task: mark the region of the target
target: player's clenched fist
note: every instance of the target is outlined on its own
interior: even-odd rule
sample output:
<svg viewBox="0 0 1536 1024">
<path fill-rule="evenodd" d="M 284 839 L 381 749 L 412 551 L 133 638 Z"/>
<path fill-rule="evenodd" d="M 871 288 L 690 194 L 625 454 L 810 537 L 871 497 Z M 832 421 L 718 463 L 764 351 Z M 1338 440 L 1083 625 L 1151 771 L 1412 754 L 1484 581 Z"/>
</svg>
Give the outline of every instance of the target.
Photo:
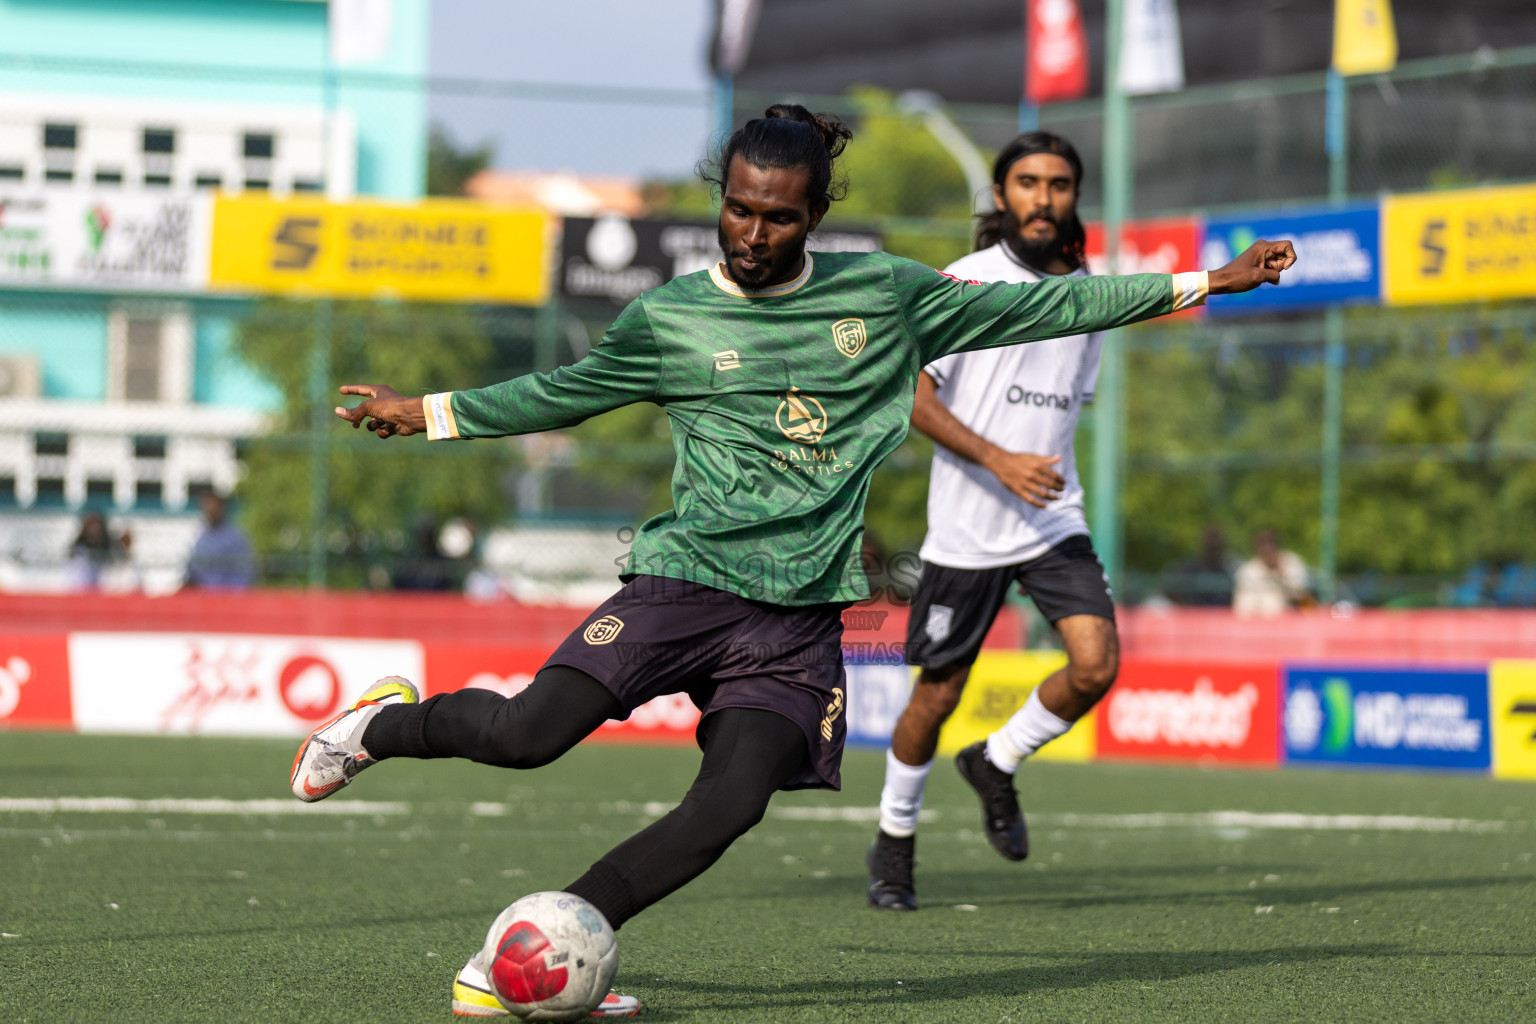
<svg viewBox="0 0 1536 1024">
<path fill-rule="evenodd" d="M 1290 268 L 1297 261 L 1293 244 L 1289 240 L 1275 241 L 1259 240 L 1222 268 L 1208 272 L 1209 294 L 1237 293 L 1249 291 L 1264 283 L 1278 284 L 1281 272 Z"/>
<path fill-rule="evenodd" d="M 367 400 L 350 409 L 341 406 L 335 407 L 335 413 L 352 424 L 354 428 L 361 427 L 366 419 L 366 428 L 384 439 L 397 434 L 402 436 L 425 432 L 427 425 L 421 398 L 400 396 L 392 387 L 381 385 L 345 385 L 340 388 L 340 394 L 366 396 Z"/>
</svg>

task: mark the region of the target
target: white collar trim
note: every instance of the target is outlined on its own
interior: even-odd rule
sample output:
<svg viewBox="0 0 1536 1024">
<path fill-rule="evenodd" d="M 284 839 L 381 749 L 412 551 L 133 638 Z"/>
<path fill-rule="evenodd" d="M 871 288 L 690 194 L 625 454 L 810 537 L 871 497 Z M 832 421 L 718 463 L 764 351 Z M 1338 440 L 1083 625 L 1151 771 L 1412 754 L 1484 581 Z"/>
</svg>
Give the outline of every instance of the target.
<svg viewBox="0 0 1536 1024">
<path fill-rule="evenodd" d="M 814 261 L 811 252 L 805 251 L 805 263 L 801 273 L 793 280 L 766 289 L 749 291 L 742 288 L 729 278 L 722 263 L 718 263 L 710 269 L 709 274 L 714 284 L 722 290 L 735 296 L 755 299 L 777 297 L 791 293 L 803 287 L 809 280 L 813 271 Z"/>
</svg>

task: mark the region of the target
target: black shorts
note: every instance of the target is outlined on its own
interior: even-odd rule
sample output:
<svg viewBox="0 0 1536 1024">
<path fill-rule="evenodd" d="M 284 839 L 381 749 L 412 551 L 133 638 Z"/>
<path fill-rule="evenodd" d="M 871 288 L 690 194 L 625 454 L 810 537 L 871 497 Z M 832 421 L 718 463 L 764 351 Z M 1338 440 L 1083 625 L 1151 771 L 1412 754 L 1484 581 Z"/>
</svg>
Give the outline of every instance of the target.
<svg viewBox="0 0 1536 1024">
<path fill-rule="evenodd" d="M 575 667 L 603 683 L 620 702 L 624 716 L 659 695 L 686 692 L 702 713 L 697 735 L 701 744 L 713 712 L 730 707 L 770 710 L 797 723 L 805 734 L 810 755 L 804 774 L 783 788 L 840 788 L 840 764 L 846 733 L 846 690 L 841 649 L 843 604 L 784 606 L 760 603 L 698 583 L 643 574 L 630 580 L 562 643 L 545 664 Z"/>
<path fill-rule="evenodd" d="M 910 610 L 905 655 L 906 663 L 932 669 L 975 663 L 982 644 L 1006 598 L 1009 586 L 1016 581 L 1051 624 L 1071 615 L 1090 614 L 1114 621 L 1114 605 L 1105 574 L 1087 535 L 1073 535 L 1032 560 L 1007 566 L 976 570 L 953 568 L 925 562 L 921 579 Z"/>
</svg>

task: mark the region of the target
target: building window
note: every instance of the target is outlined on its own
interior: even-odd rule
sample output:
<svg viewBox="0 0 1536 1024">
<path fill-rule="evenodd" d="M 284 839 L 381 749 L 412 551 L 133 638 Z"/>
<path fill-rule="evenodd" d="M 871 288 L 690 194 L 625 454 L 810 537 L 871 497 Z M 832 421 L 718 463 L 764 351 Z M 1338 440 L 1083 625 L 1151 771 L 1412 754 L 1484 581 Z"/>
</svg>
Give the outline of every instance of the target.
<svg viewBox="0 0 1536 1024">
<path fill-rule="evenodd" d="M 0 165 L 0 180 L 22 180 L 25 176 L 23 167 L 19 165 Z"/>
<path fill-rule="evenodd" d="M 167 448 L 167 438 L 163 436 L 142 435 L 133 437 L 133 451 L 135 459 L 165 459 Z"/>
<path fill-rule="evenodd" d="M 63 150 L 75 150 L 77 146 L 77 126 L 72 124 L 49 123 L 44 125 L 43 140 L 44 149 Z"/>
<path fill-rule="evenodd" d="M 108 169 L 98 169 L 94 175 L 94 183 L 100 185 L 121 185 L 125 179 L 122 170 Z"/>
<path fill-rule="evenodd" d="M 108 398 L 117 401 L 185 403 L 191 398 L 192 330 L 190 317 L 185 307 L 178 304 L 148 306 L 127 305 L 110 311 L 108 321 Z"/>
<path fill-rule="evenodd" d="M 163 487 L 161 482 L 157 480 L 145 480 L 141 479 L 135 482 L 135 506 L 141 508 L 158 508 L 163 506 Z"/>
<path fill-rule="evenodd" d="M 66 504 L 65 495 L 65 481 L 61 478 L 39 478 L 36 482 L 36 494 L 33 506 L 50 507 L 62 507 Z"/>
<path fill-rule="evenodd" d="M 295 179 L 292 184 L 293 191 L 297 193 L 317 193 L 322 192 L 324 187 L 322 181 L 315 179 Z"/>
<path fill-rule="evenodd" d="M 146 187 L 170 187 L 172 179 L 170 175 L 166 174 L 144 174 L 143 182 Z"/>
<path fill-rule="evenodd" d="M 204 173 L 196 176 L 195 181 L 196 187 L 200 189 L 219 189 L 222 185 L 222 176 L 216 173 Z"/>
<path fill-rule="evenodd" d="M 273 159 L 275 151 L 274 136 L 270 133 L 246 133 L 243 138 L 243 154 L 246 159 Z"/>
<path fill-rule="evenodd" d="M 74 173 L 72 169 L 56 168 L 48 168 L 45 172 L 45 180 L 49 182 L 68 183 L 74 181 Z"/>
<path fill-rule="evenodd" d="M 147 128 L 143 130 L 142 143 L 142 149 L 145 154 L 174 154 L 176 150 L 175 145 L 175 131 L 171 129 L 155 128 Z"/>
<path fill-rule="evenodd" d="M 260 178 L 246 178 L 243 184 L 244 190 L 255 191 L 267 191 L 270 187 L 270 181 Z"/>
<path fill-rule="evenodd" d="M 15 476 L 0 476 L 0 507 L 15 507 L 18 503 L 16 480 Z"/>
<path fill-rule="evenodd" d="M 34 436 L 34 455 L 39 456 L 56 456 L 67 457 L 69 450 L 69 435 L 64 433 L 40 432 Z"/>
<path fill-rule="evenodd" d="M 88 506 L 98 507 L 104 505 L 112 505 L 114 501 L 114 482 L 110 479 L 88 479 L 86 483 L 86 492 L 85 499 Z"/>
</svg>

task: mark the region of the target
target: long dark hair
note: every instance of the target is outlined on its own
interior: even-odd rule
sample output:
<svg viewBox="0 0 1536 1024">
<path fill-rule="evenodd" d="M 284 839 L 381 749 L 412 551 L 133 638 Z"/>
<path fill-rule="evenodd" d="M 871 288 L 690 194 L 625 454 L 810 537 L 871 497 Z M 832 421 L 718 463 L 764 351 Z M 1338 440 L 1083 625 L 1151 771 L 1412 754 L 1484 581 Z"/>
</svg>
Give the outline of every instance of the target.
<svg viewBox="0 0 1536 1024">
<path fill-rule="evenodd" d="M 1074 173 L 1074 192 L 1080 191 L 1083 174 L 1083 163 L 1072 144 L 1060 136 L 1044 131 L 1033 131 L 1019 135 L 1000 152 L 994 163 L 992 175 L 994 186 L 1005 186 L 1009 170 L 1020 159 L 1040 153 L 1055 154 L 1068 162 Z M 1060 225 L 1057 242 L 1060 257 L 1075 269 L 1085 265 L 1086 232 L 1077 214 L 1075 204 L 1070 217 Z M 974 238 L 976 250 L 989 248 L 1001 242 L 1014 242 L 1009 226 L 1008 210 L 993 210 L 984 214 L 978 214 Z"/>
<path fill-rule="evenodd" d="M 810 207 L 842 199 L 847 193 L 847 180 L 834 175 L 834 163 L 852 136 L 852 131 L 835 116 L 828 114 L 814 114 L 799 104 L 776 104 L 766 109 L 764 116 L 750 121 L 731 135 L 716 161 L 700 165 L 699 175 L 723 196 L 731 163 L 736 156 L 741 156 L 754 166 L 762 168 L 806 168 L 810 173 L 806 196 Z"/>
</svg>

